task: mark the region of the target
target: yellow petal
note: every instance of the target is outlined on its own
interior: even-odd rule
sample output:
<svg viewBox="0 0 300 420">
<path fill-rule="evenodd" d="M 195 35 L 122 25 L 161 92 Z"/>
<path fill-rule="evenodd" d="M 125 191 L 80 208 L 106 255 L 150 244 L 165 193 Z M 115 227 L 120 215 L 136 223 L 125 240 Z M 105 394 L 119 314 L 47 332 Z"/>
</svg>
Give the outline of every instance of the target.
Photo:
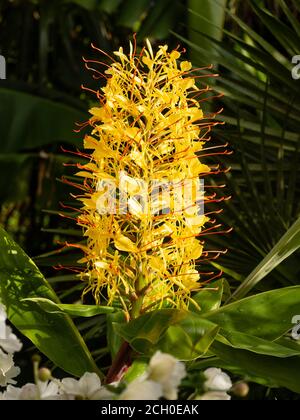
<svg viewBox="0 0 300 420">
<path fill-rule="evenodd" d="M 94 138 L 90 136 L 85 136 L 84 141 L 84 148 L 87 149 L 95 149 L 97 147 L 98 141 Z"/>
<path fill-rule="evenodd" d="M 137 252 L 138 250 L 138 249 L 134 243 L 127 237 L 121 234 L 119 234 L 115 236 L 114 240 L 114 244 L 117 249 L 121 251 L 132 252 Z"/>
<path fill-rule="evenodd" d="M 181 70 L 185 72 L 185 71 L 189 71 L 192 67 L 192 66 L 191 62 L 186 61 L 182 61 L 184 62 L 181 62 L 180 66 Z"/>
<path fill-rule="evenodd" d="M 146 66 L 147 64 L 147 67 L 151 69 L 153 66 L 153 59 L 152 61 L 149 57 L 145 56 L 142 59 L 143 62 Z"/>
<path fill-rule="evenodd" d="M 109 268 L 109 264 L 107 262 L 103 261 L 96 261 L 94 264 L 94 265 L 96 268 L 107 269 Z"/>
<path fill-rule="evenodd" d="M 180 58 L 181 54 L 177 51 L 175 51 L 175 50 L 170 53 L 170 58 L 176 60 Z"/>
</svg>

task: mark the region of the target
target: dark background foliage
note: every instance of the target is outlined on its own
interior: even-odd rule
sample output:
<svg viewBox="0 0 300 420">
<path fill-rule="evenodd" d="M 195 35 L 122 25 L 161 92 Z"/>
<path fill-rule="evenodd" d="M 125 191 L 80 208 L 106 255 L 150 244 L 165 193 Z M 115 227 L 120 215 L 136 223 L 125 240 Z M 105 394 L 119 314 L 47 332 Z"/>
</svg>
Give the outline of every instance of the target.
<svg viewBox="0 0 300 420">
<path fill-rule="evenodd" d="M 62 164 L 77 161 L 61 149 L 75 150 L 81 147 L 84 132 L 75 133 L 76 124 L 87 120 L 89 108 L 96 99 L 80 85 L 96 90 L 103 81 L 95 81 L 85 68 L 82 57 L 99 59 L 99 53 L 90 47 L 92 43 L 109 54 L 121 45 L 126 48 L 135 31 L 139 46 L 148 36 L 155 45 L 166 41 L 172 48 L 182 44 L 196 67 L 213 63 L 220 76 L 216 82 L 211 81 L 216 90 L 226 95 L 210 104 L 208 111 L 225 107 L 221 119 L 227 123 L 215 131 L 213 139 L 216 144 L 227 143 L 234 154 L 230 157 L 218 157 L 221 167 L 232 166 L 231 172 L 209 182 L 228 185 L 222 195 L 232 195 L 232 199 L 224 204 L 224 213 L 219 217 L 225 229 L 232 225 L 235 229 L 231 235 L 208 237 L 208 247 L 215 249 L 229 249 L 229 253 L 213 264 L 216 270 L 223 269 L 231 288 L 236 288 L 272 249 L 285 232 L 299 217 L 299 138 L 300 82 L 291 79 L 291 57 L 300 53 L 299 0 L 76 0 L 0 0 L 0 52 L 7 60 L 7 80 L 0 80 L 0 222 L 36 261 L 63 299 L 69 301 L 77 300 L 82 287 L 68 271 L 57 271 L 53 266 L 74 264 L 77 256 L 65 250 L 58 252 L 66 241 L 78 240 L 80 233 L 68 218 L 58 217 L 59 212 L 71 218 L 74 214 L 69 210 L 61 207 L 60 203 L 71 204 L 70 187 L 61 182 L 62 175 L 72 176 L 72 169 Z M 257 286 L 257 291 L 299 284 L 299 255 L 294 254 Z M 97 319 L 80 324 L 81 331 L 89 338 L 101 336 L 105 327 Z M 274 398 L 274 393 L 259 387 L 255 391 L 258 398 Z M 276 393 L 276 397 L 287 398 L 285 394 Z M 227 9 L 225 14 L 222 8 L 226 3 Z"/>
</svg>

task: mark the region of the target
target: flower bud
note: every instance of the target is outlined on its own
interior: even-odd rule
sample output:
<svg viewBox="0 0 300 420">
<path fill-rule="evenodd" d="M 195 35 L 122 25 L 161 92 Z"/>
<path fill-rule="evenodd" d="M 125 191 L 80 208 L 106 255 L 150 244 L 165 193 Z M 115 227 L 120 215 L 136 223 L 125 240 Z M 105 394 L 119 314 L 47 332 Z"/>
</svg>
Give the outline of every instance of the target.
<svg viewBox="0 0 300 420">
<path fill-rule="evenodd" d="M 35 363 L 39 364 L 41 361 L 41 356 L 38 354 L 34 354 L 32 357 L 32 362 Z"/>
<path fill-rule="evenodd" d="M 248 396 L 249 392 L 249 385 L 245 382 L 238 382 L 240 383 L 236 383 L 232 388 L 231 393 L 237 397 L 244 398 Z"/>
<path fill-rule="evenodd" d="M 42 367 L 44 368 L 40 368 L 38 372 L 38 379 L 43 382 L 46 382 L 50 380 L 52 376 L 51 372 L 48 368 Z"/>
</svg>

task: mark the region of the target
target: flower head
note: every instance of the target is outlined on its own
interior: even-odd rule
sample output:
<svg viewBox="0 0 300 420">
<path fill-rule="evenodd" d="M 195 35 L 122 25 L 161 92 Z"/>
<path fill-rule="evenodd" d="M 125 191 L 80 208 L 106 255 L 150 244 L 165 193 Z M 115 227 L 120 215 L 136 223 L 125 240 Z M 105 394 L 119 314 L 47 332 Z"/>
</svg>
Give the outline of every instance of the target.
<svg viewBox="0 0 300 420">
<path fill-rule="evenodd" d="M 76 174 L 84 180 L 78 187 L 85 193 L 79 197 L 83 205 L 77 223 L 84 228 L 84 235 L 87 239 L 87 246 L 77 245 L 86 253 L 81 262 L 86 264 L 87 269 L 81 276 L 88 285 L 85 292 L 92 292 L 97 302 L 107 298 L 108 304 L 119 300 L 129 317 L 163 305 L 186 308 L 192 300 L 191 294 L 202 286 L 196 263 L 203 253 L 203 245 L 198 239 L 208 218 L 204 216 L 199 204 L 205 199 L 200 178 L 211 172 L 210 168 L 199 160 L 199 153 L 203 150 L 207 135 L 213 124 L 205 119 L 197 98 L 202 91 L 195 83 L 190 62 L 179 61 L 181 54 L 176 50 L 169 52 L 166 45 L 160 46 L 157 52 L 152 51 L 152 45 L 148 42 L 139 55 L 132 46 L 127 56 L 121 47 L 115 54 L 116 58 L 106 72 L 107 85 L 97 92 L 98 106 L 90 109 L 92 133 L 85 138 L 84 145 L 89 162 L 79 166 L 80 172 Z"/>
</svg>

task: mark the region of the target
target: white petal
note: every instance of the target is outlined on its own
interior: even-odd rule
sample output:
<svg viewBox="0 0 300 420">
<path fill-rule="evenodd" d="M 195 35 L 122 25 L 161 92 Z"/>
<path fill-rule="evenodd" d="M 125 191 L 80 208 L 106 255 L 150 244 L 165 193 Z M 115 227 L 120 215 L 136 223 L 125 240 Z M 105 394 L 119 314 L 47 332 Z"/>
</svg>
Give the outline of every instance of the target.
<svg viewBox="0 0 300 420">
<path fill-rule="evenodd" d="M 206 393 L 201 396 L 195 398 L 195 400 L 208 400 L 206 401 L 213 400 L 227 400 L 225 401 L 231 400 L 231 396 L 224 392 L 215 392 L 211 391 Z"/>
<path fill-rule="evenodd" d="M 93 395 L 96 391 L 100 390 L 101 386 L 101 382 L 100 379 L 96 373 L 93 373 L 87 372 L 79 379 L 79 384 L 81 392 L 81 396 L 85 397 L 85 398 L 89 399 L 89 397 Z"/>
<path fill-rule="evenodd" d="M 5 329 L 4 334 L 0 335 L 0 348 L 1 348 L 8 353 L 13 353 L 21 350 L 22 346 L 22 345 L 21 341 L 17 338 L 15 334 L 13 334 L 12 330 L 9 326 L 5 326 Z"/>
<path fill-rule="evenodd" d="M 5 324 L 7 317 L 5 307 L 0 302 L 0 339 L 5 337 L 6 324 Z"/>
<path fill-rule="evenodd" d="M 166 399 L 172 400 L 177 399 L 178 388 L 182 380 L 186 375 L 185 365 L 172 356 L 159 351 L 154 354 L 149 363 L 148 374 L 149 379 L 158 383 L 162 386 L 163 394 Z"/>
<path fill-rule="evenodd" d="M 81 395 L 80 392 L 80 388 L 77 380 L 76 380 L 72 378 L 64 378 L 61 383 L 62 385 L 62 391 L 67 394 L 77 396 L 77 395 Z"/>
<path fill-rule="evenodd" d="M 119 397 L 119 400 L 157 400 L 164 395 L 163 394 L 161 385 L 153 381 L 147 380 L 142 382 L 138 379 L 129 384 Z"/>
<path fill-rule="evenodd" d="M 14 366 L 13 356 L 12 354 L 8 354 L 4 353 L 0 348 L 0 386 L 5 386 L 10 383 L 13 384 L 16 382 L 12 379 L 15 377 L 20 373 L 20 369 Z"/>
</svg>

